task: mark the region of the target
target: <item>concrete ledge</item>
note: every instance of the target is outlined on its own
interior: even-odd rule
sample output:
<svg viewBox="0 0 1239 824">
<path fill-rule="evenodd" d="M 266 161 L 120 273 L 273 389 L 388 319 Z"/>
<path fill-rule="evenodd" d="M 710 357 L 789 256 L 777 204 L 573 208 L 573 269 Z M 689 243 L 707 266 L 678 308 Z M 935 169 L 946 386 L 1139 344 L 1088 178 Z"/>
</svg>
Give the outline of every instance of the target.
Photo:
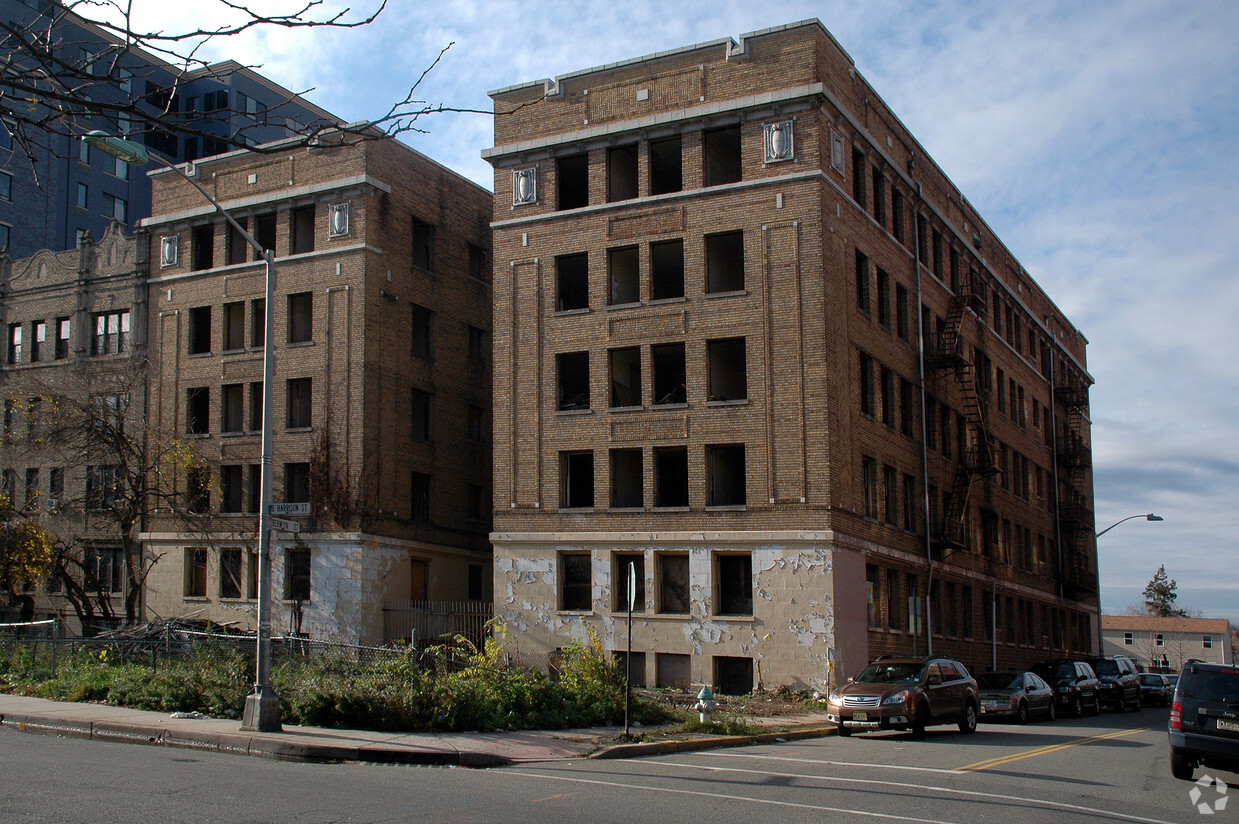
<svg viewBox="0 0 1239 824">
<path fill-rule="evenodd" d="M 607 759 L 630 758 L 750 745 L 774 743 L 781 741 L 824 737 L 838 732 L 832 727 L 811 728 L 739 736 L 717 736 L 698 738 L 643 742 L 616 745 L 598 750 L 587 757 L 595 759 Z"/>
</svg>

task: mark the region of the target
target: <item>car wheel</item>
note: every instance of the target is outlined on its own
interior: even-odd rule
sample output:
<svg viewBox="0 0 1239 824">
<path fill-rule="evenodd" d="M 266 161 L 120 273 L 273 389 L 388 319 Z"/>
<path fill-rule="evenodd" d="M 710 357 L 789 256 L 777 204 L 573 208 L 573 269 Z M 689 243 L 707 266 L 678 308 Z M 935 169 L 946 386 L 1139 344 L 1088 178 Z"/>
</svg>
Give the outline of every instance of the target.
<svg viewBox="0 0 1239 824">
<path fill-rule="evenodd" d="M 925 732 L 928 721 L 928 710 L 922 705 L 917 711 L 912 723 L 911 731 L 913 739 L 923 739 L 925 736 Z"/>
<path fill-rule="evenodd" d="M 1057 713 L 1055 700 L 1051 700 L 1048 705 L 1048 712 L 1047 714 L 1048 720 L 1052 722 L 1056 720 Z"/>
<path fill-rule="evenodd" d="M 1137 693 L 1134 698 L 1132 707 L 1133 711 L 1137 712 L 1141 711 L 1142 707 L 1142 701 L 1140 695 Z"/>
<path fill-rule="evenodd" d="M 1172 747 L 1170 754 L 1171 771 L 1173 776 L 1178 779 L 1191 781 L 1193 777 L 1195 766 L 1193 760 L 1183 751 Z"/>
<path fill-rule="evenodd" d="M 1083 705 L 1082 696 L 1076 695 L 1073 700 L 1071 706 L 1071 713 L 1074 717 L 1078 718 L 1083 716 Z"/>
<path fill-rule="evenodd" d="M 958 727 L 961 732 L 970 734 L 975 733 L 978 723 L 978 714 L 976 705 L 969 702 L 966 708 L 964 718 L 958 722 Z M 1027 709 L 1025 705 L 1021 703 L 1021 708 L 1023 711 L 1023 720 L 1027 720 Z"/>
<path fill-rule="evenodd" d="M 1125 695 L 1120 694 L 1118 700 L 1115 701 L 1115 713 L 1124 713 L 1128 708 L 1128 703 Z"/>
<path fill-rule="evenodd" d="M 840 723 L 837 728 L 839 737 L 849 737 L 852 731 L 842 723 Z"/>
<path fill-rule="evenodd" d="M 1028 707 L 1026 702 L 1021 701 L 1016 711 L 1015 720 L 1017 724 L 1025 724 L 1028 720 Z"/>
<path fill-rule="evenodd" d="M 1101 709 L 1100 696 L 1096 693 L 1094 693 L 1092 707 L 1091 711 L 1093 715 L 1101 715 Z"/>
</svg>

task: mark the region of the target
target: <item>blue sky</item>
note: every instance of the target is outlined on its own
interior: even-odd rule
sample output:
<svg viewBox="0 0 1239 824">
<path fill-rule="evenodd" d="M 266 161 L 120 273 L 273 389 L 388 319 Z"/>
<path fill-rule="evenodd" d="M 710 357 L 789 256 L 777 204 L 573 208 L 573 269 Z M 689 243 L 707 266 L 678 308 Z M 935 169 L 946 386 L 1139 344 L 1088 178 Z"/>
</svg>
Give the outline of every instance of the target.
<svg viewBox="0 0 1239 824">
<path fill-rule="evenodd" d="M 1178 584 L 1180 606 L 1239 621 L 1239 427 L 1239 209 L 1235 192 L 1239 182 L 1239 2 L 1102 2 L 741 2 L 737 0 L 682 0 L 678 3 L 444 0 L 435 4 L 394 0 L 376 24 L 361 30 L 256 33 L 222 43 L 217 55 L 259 66 L 268 76 L 347 120 L 371 118 L 398 99 L 447 43 L 455 43 L 419 91 L 419 97 L 451 106 L 489 110 L 488 90 L 813 17 L 822 20 L 867 79 L 1089 341 L 1097 528 L 1136 513 L 1156 512 L 1165 522 L 1128 521 L 1099 539 L 1103 611 L 1116 612 L 1139 602 L 1143 588 L 1162 563 Z M 404 141 L 490 189 L 492 174 L 478 153 L 493 143 L 490 118 L 479 114 L 436 115 Z M 215 13 L 212 0 L 181 4 L 136 0 L 139 21 L 175 27 L 174 14 L 204 20 Z M 358 11 L 376 0 L 352 0 Z M 288 6 L 262 0 L 255 7 Z"/>
</svg>

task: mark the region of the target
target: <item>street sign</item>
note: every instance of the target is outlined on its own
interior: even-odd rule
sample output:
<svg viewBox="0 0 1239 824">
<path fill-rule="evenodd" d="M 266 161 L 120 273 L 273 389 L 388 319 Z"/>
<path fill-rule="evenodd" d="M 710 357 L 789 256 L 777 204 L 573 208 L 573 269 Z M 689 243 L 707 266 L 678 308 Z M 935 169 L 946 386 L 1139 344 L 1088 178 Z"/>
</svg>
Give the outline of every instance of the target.
<svg viewBox="0 0 1239 824">
<path fill-rule="evenodd" d="M 280 531 L 296 533 L 300 532 L 302 526 L 299 522 L 276 518 L 270 518 L 269 521 L 271 528 Z"/>
<path fill-rule="evenodd" d="M 310 502 L 301 502 L 299 503 L 275 503 L 269 505 L 269 514 L 277 516 L 280 515 L 310 515 Z"/>
</svg>

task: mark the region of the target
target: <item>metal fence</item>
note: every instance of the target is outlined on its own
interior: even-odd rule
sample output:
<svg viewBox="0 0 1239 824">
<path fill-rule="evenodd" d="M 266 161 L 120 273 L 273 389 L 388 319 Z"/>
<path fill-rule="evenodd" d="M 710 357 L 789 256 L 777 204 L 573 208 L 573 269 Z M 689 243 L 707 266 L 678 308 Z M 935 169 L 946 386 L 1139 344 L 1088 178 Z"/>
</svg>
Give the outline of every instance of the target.
<svg viewBox="0 0 1239 824">
<path fill-rule="evenodd" d="M 493 604 L 488 601 L 443 601 L 398 600 L 385 602 L 383 610 L 384 642 L 408 642 L 420 649 L 433 645 L 454 643 L 456 636 L 462 636 L 479 648 L 487 634 L 487 623 L 494 617 Z"/>
</svg>

